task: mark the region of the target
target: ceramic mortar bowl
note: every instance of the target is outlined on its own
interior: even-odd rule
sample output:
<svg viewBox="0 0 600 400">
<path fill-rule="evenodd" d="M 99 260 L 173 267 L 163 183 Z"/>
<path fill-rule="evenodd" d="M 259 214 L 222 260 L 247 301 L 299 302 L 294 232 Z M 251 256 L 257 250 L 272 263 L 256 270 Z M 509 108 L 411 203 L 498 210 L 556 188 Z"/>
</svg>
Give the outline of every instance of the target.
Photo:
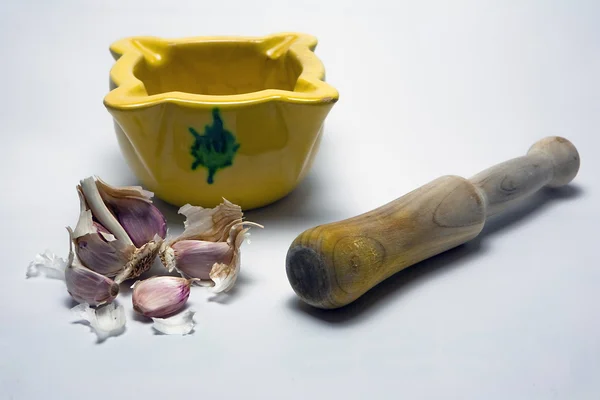
<svg viewBox="0 0 600 400">
<path fill-rule="evenodd" d="M 142 184 L 163 200 L 178 206 L 188 203 L 210 208 L 218 204 L 225 198 L 247 209 L 263 206 L 282 198 L 294 189 L 310 169 L 321 139 L 323 122 L 338 98 L 338 91 L 324 82 L 325 72 L 322 63 L 313 53 L 318 40 L 307 34 L 285 33 L 263 37 L 206 37 L 169 40 L 151 37 L 131 37 L 116 42 L 110 47 L 116 62 L 110 72 L 111 89 L 104 99 L 104 104 L 113 117 L 118 141 L 125 159 Z"/>
</svg>

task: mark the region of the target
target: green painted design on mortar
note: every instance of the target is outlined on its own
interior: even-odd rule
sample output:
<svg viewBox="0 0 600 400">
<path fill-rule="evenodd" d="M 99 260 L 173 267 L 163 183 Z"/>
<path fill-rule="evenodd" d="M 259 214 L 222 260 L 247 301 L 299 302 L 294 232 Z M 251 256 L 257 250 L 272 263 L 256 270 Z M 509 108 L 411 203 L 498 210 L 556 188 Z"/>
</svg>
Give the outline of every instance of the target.
<svg viewBox="0 0 600 400">
<path fill-rule="evenodd" d="M 189 130 L 194 137 L 194 142 L 191 147 L 190 153 L 195 159 L 191 166 L 192 170 L 196 170 L 201 165 L 208 169 L 207 183 L 212 184 L 214 181 L 214 176 L 218 169 L 226 168 L 232 165 L 236 153 L 240 146 L 235 137 L 232 133 L 224 128 L 219 109 L 215 108 L 212 112 L 213 121 L 212 125 L 206 125 L 204 131 L 204 135 L 200 135 L 194 128 L 190 127 Z"/>
</svg>

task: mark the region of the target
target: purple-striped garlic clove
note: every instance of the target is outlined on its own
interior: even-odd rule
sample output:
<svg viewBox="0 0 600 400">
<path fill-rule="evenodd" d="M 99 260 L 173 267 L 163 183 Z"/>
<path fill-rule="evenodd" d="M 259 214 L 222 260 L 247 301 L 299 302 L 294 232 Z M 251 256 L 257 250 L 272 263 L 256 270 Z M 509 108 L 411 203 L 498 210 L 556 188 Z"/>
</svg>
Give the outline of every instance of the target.
<svg viewBox="0 0 600 400">
<path fill-rule="evenodd" d="M 164 250 L 164 254 L 161 258 L 165 260 L 165 265 L 169 271 L 175 269 L 185 276 L 205 280 L 210 279 L 209 275 L 212 268 L 215 263 L 230 263 L 233 256 L 233 250 L 229 244 L 225 242 L 212 242 L 193 240 L 183 240 L 175 243 L 170 247 Z"/>
<path fill-rule="evenodd" d="M 156 276 L 142 281 L 138 281 L 132 286 L 133 290 L 132 299 L 134 310 L 147 317 L 152 317 L 161 318 L 175 314 L 183 308 L 189 297 L 190 291 L 191 280 L 183 278 L 170 276 Z"/>
<path fill-rule="evenodd" d="M 162 213 L 151 203 L 152 193 L 144 190 L 140 187 L 131 186 L 127 187 L 112 187 L 100 179 L 96 179 L 96 185 L 101 196 L 106 205 L 126 232 L 135 246 L 139 248 L 145 244 L 153 240 L 156 234 L 163 239 L 166 237 L 167 229 L 167 223 L 165 218 Z"/>
<path fill-rule="evenodd" d="M 111 241 L 107 241 L 99 234 L 93 234 L 85 235 L 74 239 L 77 254 L 82 264 L 96 272 L 109 277 L 113 277 L 119 274 L 125 267 L 131 258 L 135 250 L 132 246 L 122 247 L 120 242 L 115 240 Z"/>
<path fill-rule="evenodd" d="M 68 292 L 75 300 L 81 303 L 87 303 L 96 306 L 111 302 L 115 299 L 119 292 L 119 286 L 112 280 L 83 266 L 75 259 L 65 271 L 65 279 Z"/>
<path fill-rule="evenodd" d="M 225 292 L 231 289 L 236 282 L 240 267 L 240 247 L 246 236 L 250 226 L 263 227 L 253 222 L 243 221 L 243 214 L 240 207 L 224 199 L 223 203 L 216 207 L 211 209 L 186 205 L 180 208 L 179 213 L 186 216 L 184 232 L 178 237 L 163 245 L 160 252 L 160 257 L 163 264 L 169 271 L 175 269 L 184 276 L 198 279 L 197 283 L 213 286 L 212 292 Z"/>
</svg>

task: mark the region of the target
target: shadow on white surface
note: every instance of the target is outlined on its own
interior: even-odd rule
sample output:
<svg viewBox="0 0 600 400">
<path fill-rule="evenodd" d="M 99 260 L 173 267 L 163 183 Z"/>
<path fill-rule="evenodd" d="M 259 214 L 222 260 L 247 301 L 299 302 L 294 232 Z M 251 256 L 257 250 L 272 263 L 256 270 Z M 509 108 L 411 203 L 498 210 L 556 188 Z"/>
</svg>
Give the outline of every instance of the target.
<svg viewBox="0 0 600 400">
<path fill-rule="evenodd" d="M 343 207 L 339 199 L 340 195 L 336 189 L 336 184 L 344 181 L 343 177 L 338 175 L 342 172 L 335 167 L 336 148 L 331 138 L 332 134 L 326 130 L 323 134 L 323 138 L 312 168 L 294 190 L 282 199 L 261 208 L 245 211 L 246 219 L 265 225 L 265 227 L 279 224 L 300 223 L 313 223 L 336 220 L 345 218 Z"/>
<path fill-rule="evenodd" d="M 137 322 L 139 322 L 148 325 L 152 324 L 153 322 L 152 318 L 148 317 L 145 316 L 137 312 L 132 308 L 129 311 L 131 319 Z M 178 314 L 183 313 L 191 308 L 191 305 L 187 302 L 182 309 L 170 315 L 165 316 L 164 318 L 167 318 Z"/>
<path fill-rule="evenodd" d="M 336 219 L 335 211 L 325 205 L 321 204 L 323 197 L 318 193 L 323 193 L 325 182 L 334 178 L 328 177 L 324 177 L 322 173 L 318 171 L 311 171 L 305 179 L 299 184 L 297 188 L 285 197 L 267 206 L 245 212 L 247 219 L 269 226 L 283 221 L 298 220 L 323 221 Z"/>
<path fill-rule="evenodd" d="M 407 288 L 416 285 L 422 285 L 442 274 L 450 273 L 453 269 L 464 265 L 464 261 L 470 258 L 483 256 L 488 250 L 486 245 L 488 241 L 493 240 L 492 235 L 506 231 L 509 226 L 513 229 L 521 223 L 534 223 L 534 215 L 541 213 L 551 204 L 578 198 L 583 194 L 583 190 L 574 184 L 557 189 L 544 189 L 524 200 L 512 210 L 493 217 L 488 220 L 480 235 L 471 241 L 416 264 L 395 274 L 372 289 L 354 302 L 342 308 L 331 310 L 322 310 L 308 305 L 295 296 L 291 297 L 286 303 L 287 307 L 294 312 L 309 316 L 326 323 L 341 326 L 357 323 L 374 316 L 378 308 L 388 303 L 400 301 Z"/>
<path fill-rule="evenodd" d="M 239 274 L 235 284 L 228 292 L 214 293 L 209 296 L 206 301 L 219 304 L 229 304 L 237 300 L 240 295 L 242 295 L 245 290 L 244 288 L 249 285 L 252 285 L 254 281 L 248 278 L 248 275 L 242 270 Z"/>
<path fill-rule="evenodd" d="M 153 322 L 152 319 L 144 316 L 135 311 L 136 310 L 131 309 L 130 312 L 130 316 L 132 320 L 145 324 L 150 324 Z"/>
<path fill-rule="evenodd" d="M 67 309 L 71 309 L 79 304 L 79 303 L 67 294 L 67 295 L 64 299 L 63 303 L 64 305 Z"/>
<path fill-rule="evenodd" d="M 229 292 L 225 293 L 218 293 L 211 296 L 206 300 L 209 302 L 220 304 L 230 304 L 238 296 L 239 290 L 237 285 L 236 284 Z"/>
</svg>

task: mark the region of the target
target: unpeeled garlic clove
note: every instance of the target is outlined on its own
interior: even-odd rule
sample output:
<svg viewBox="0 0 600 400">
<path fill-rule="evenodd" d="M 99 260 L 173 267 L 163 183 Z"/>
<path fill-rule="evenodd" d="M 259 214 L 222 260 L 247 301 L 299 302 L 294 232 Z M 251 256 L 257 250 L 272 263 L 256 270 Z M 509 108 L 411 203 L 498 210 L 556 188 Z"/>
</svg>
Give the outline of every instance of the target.
<svg viewBox="0 0 600 400">
<path fill-rule="evenodd" d="M 222 204 L 212 209 L 187 205 L 183 206 L 178 212 L 186 216 L 185 227 L 183 234 L 163 245 L 160 252 L 160 257 L 163 264 L 169 271 L 175 269 L 184 276 L 195 278 L 207 285 L 213 286 L 212 291 L 217 293 L 229 291 L 236 282 L 240 267 L 240 248 L 250 226 L 262 227 L 261 225 L 243 220 L 243 215 L 239 207 L 225 200 Z"/>
<path fill-rule="evenodd" d="M 173 254 L 169 259 L 172 260 L 166 266 L 169 271 L 175 269 L 186 276 L 206 280 L 210 279 L 210 271 L 215 263 L 230 263 L 233 256 L 233 250 L 229 244 L 225 242 L 212 242 L 193 240 L 183 240 L 175 243 L 171 246 Z"/>
<path fill-rule="evenodd" d="M 166 237 L 167 229 L 166 219 L 158 209 L 152 204 L 151 199 L 153 194 L 139 187 L 130 186 L 128 187 L 115 187 L 111 186 L 97 178 L 96 185 L 101 196 L 108 208 L 114 215 L 133 243 L 138 248 L 153 240 L 156 234 L 163 239 Z"/>
<path fill-rule="evenodd" d="M 227 243 L 230 231 L 233 226 L 242 222 L 243 214 L 240 207 L 224 199 L 223 203 L 213 208 L 205 208 L 198 206 L 185 205 L 179 209 L 179 213 L 187 217 L 184 223 L 184 232 L 176 238 L 163 245 L 159 255 L 164 266 L 170 271 L 177 269 L 183 276 L 208 280 L 212 266 L 218 263 L 229 263 L 233 255 L 233 249 Z"/>
<path fill-rule="evenodd" d="M 104 239 L 98 234 L 89 234 L 74 239 L 77 249 L 78 256 L 83 265 L 87 266 L 94 271 L 106 276 L 111 277 L 115 276 L 122 271 L 129 260 L 130 260 L 135 249 L 129 246 L 121 248 L 118 241 L 109 242 Z"/>
<path fill-rule="evenodd" d="M 65 271 L 65 280 L 69 294 L 77 301 L 81 303 L 87 303 L 96 306 L 111 302 L 115 299 L 119 292 L 119 286 L 109 278 L 84 267 L 75 260 Z"/>
<path fill-rule="evenodd" d="M 191 280 L 170 276 L 157 276 L 142 281 L 138 281 L 132 286 L 133 290 L 132 299 L 134 310 L 147 317 L 162 318 L 174 314 L 183 308 L 189 297 Z"/>
</svg>

